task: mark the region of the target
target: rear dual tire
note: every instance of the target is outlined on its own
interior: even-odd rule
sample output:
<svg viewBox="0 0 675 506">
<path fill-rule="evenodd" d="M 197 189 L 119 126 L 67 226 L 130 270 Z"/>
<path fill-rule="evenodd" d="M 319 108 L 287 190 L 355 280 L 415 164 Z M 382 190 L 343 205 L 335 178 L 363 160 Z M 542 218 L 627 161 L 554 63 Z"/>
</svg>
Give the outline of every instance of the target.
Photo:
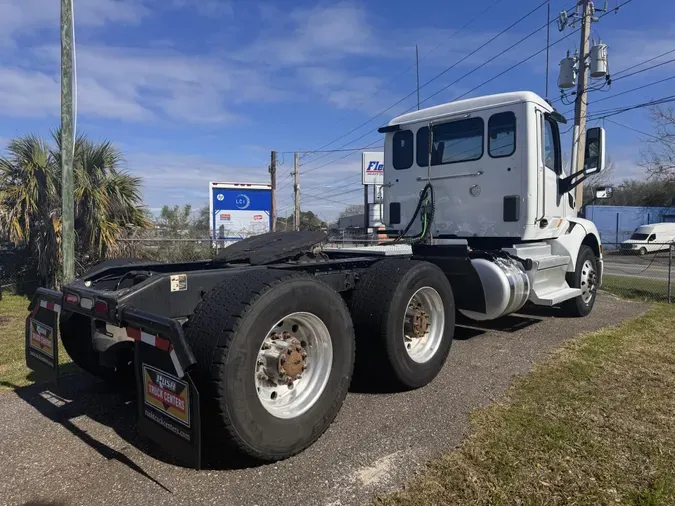
<svg viewBox="0 0 675 506">
<path fill-rule="evenodd" d="M 349 313 L 340 295 L 318 279 L 298 273 L 263 269 L 233 276 L 207 294 L 195 311 L 188 325 L 186 336 L 197 360 L 196 379 L 201 395 L 205 418 L 206 434 L 214 439 L 207 446 L 218 455 L 234 449 L 259 461 L 276 461 L 292 456 L 308 447 L 322 435 L 335 418 L 345 398 L 351 379 L 355 354 L 354 334 Z M 288 331 L 297 333 L 298 346 L 308 351 L 307 368 L 293 384 L 300 397 L 304 395 L 306 402 L 292 403 L 287 385 L 263 375 L 265 383 L 262 389 L 259 377 L 265 370 L 261 364 L 265 343 L 269 342 L 276 328 L 285 329 L 288 324 Z M 323 371 L 324 376 L 312 376 L 312 369 Z M 325 353 L 312 353 L 311 346 L 322 349 Z M 287 403 L 288 409 L 284 409 L 282 401 Z M 283 406 L 275 411 L 275 404 Z"/>
<path fill-rule="evenodd" d="M 351 308 L 359 348 L 357 365 L 360 371 L 376 371 L 378 379 L 399 390 L 419 388 L 431 382 L 441 370 L 449 353 L 454 333 L 455 309 L 453 293 L 449 282 L 440 268 L 431 263 L 404 259 L 387 259 L 379 262 L 364 272 L 352 297 Z M 428 319 L 427 332 L 418 337 L 410 334 L 410 322 L 411 306 L 421 307 Z"/>
</svg>

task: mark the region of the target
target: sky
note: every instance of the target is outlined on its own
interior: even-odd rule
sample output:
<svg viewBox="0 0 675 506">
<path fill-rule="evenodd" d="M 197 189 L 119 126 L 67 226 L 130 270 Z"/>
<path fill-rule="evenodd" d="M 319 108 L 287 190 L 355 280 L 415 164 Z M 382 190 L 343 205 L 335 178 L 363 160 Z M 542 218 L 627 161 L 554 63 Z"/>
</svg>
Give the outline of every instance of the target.
<svg viewBox="0 0 675 506">
<path fill-rule="evenodd" d="M 363 202 L 360 180 L 360 151 L 312 152 L 318 149 L 378 148 L 383 141 L 375 129 L 399 114 L 416 107 L 415 45 L 419 47 L 422 108 L 454 99 L 515 90 L 530 90 L 544 96 L 546 79 L 546 5 L 540 0 L 483 0 L 467 2 L 440 0 L 297 1 L 285 0 L 74 0 L 77 74 L 77 131 L 97 140 L 109 139 L 124 152 L 126 170 L 142 178 L 145 204 L 155 212 L 164 205 L 192 204 L 196 209 L 208 203 L 208 181 L 267 182 L 270 150 L 279 151 L 279 216 L 292 212 L 293 151 L 300 151 L 301 206 L 330 221 L 348 204 Z M 34 133 L 47 136 L 59 124 L 60 88 L 59 2 L 55 0 L 0 0 L 0 147 L 13 136 Z M 589 95 L 589 112 L 631 105 L 671 95 L 674 81 L 656 82 L 675 75 L 674 62 L 623 79 L 618 77 L 675 58 L 675 52 L 642 65 L 647 60 L 675 48 L 675 2 L 634 0 L 593 24 L 593 37 L 609 45 L 609 72 L 618 76 L 615 83 Z M 638 109 L 598 123 L 607 129 L 607 152 L 616 165 L 614 179 L 645 176 L 637 163 L 641 148 L 651 128 L 647 109 Z M 579 45 L 579 36 L 571 27 L 560 33 L 554 22 L 551 26 L 549 96 L 557 109 L 571 118 L 571 106 L 561 104 L 557 87 L 558 61 Z M 573 1 L 550 0 L 552 16 L 573 6 Z M 468 55 L 528 13 L 527 17 L 474 54 Z M 610 10 L 626 0 L 607 0 Z M 572 141 L 564 140 L 568 152 Z"/>
</svg>

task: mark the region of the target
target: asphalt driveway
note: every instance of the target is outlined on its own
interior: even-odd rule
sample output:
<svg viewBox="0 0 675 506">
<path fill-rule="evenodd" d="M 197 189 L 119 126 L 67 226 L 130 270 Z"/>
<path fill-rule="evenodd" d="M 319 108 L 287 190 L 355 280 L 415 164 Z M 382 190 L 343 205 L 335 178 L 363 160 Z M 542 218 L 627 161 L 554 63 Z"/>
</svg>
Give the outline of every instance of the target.
<svg viewBox="0 0 675 506">
<path fill-rule="evenodd" d="M 502 396 L 515 375 L 524 373 L 563 342 L 583 332 L 597 330 L 645 312 L 649 305 L 623 301 L 604 295 L 599 298 L 591 316 L 581 319 L 560 318 L 555 309 L 510 316 L 482 327 L 461 323 L 446 366 L 436 380 L 421 390 L 402 393 L 382 393 L 382 388 L 362 380 L 353 386 L 335 423 L 314 446 L 294 458 L 268 466 L 242 467 L 240 462 L 224 456 L 225 468 L 197 471 L 173 465 L 170 458 L 135 436 L 135 403 L 132 395 L 115 392 L 85 375 L 67 377 L 59 387 L 38 385 L 0 395 L 0 504 L 142 504 L 297 505 L 344 505 L 361 503 L 376 493 L 400 487 L 430 459 L 460 443 L 469 429 L 469 412 Z"/>
</svg>

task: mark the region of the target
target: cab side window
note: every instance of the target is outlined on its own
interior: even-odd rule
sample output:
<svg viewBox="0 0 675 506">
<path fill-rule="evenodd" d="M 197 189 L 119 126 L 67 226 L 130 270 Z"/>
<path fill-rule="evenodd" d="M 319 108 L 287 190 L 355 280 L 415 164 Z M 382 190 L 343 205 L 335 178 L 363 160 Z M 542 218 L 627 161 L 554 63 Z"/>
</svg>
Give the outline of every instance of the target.
<svg viewBox="0 0 675 506">
<path fill-rule="evenodd" d="M 503 112 L 492 115 L 488 122 L 488 152 L 490 157 L 495 158 L 506 157 L 510 156 L 515 152 L 516 146 L 516 115 L 512 112 Z"/>
<path fill-rule="evenodd" d="M 544 118 L 544 159 L 546 167 L 554 171 L 558 174 L 561 174 L 562 170 L 559 132 L 556 122 L 549 118 Z"/>
</svg>

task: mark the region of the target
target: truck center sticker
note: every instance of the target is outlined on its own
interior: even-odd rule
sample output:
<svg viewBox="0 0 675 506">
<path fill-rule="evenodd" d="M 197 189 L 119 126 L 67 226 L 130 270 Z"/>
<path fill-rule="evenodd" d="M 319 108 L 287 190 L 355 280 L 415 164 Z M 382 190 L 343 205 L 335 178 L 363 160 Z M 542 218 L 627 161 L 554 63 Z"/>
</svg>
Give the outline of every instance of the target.
<svg viewBox="0 0 675 506">
<path fill-rule="evenodd" d="M 179 291 L 183 291 L 187 290 L 187 274 L 179 274 L 175 275 L 170 275 L 170 291 L 173 292 Z"/>
<path fill-rule="evenodd" d="M 35 349 L 43 353 L 53 359 L 54 357 L 54 333 L 52 328 L 34 319 L 31 319 L 30 338 L 30 346 Z"/>
<path fill-rule="evenodd" d="M 147 365 L 143 363 L 143 394 L 145 404 L 151 406 L 166 415 L 178 421 L 187 427 L 190 427 L 190 412 L 189 385 L 185 382 L 176 377 Z"/>
</svg>

